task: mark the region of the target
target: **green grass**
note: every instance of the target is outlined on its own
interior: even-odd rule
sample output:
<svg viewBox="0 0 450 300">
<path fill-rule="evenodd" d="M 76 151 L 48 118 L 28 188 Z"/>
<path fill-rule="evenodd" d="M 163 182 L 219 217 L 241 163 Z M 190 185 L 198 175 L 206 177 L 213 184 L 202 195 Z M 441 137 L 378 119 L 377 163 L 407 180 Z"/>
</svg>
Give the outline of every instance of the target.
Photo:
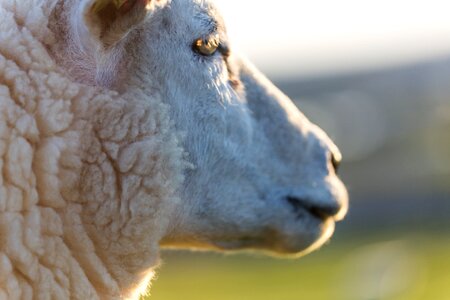
<svg viewBox="0 0 450 300">
<path fill-rule="evenodd" d="M 163 256 L 164 263 L 160 270 L 151 290 L 151 300 L 278 300 L 297 300 L 301 299 L 312 300 L 377 300 L 381 299 L 398 300 L 450 300 L 450 234 L 433 234 L 435 235 L 410 236 L 400 235 L 388 237 L 382 236 L 361 239 L 356 237 L 339 238 L 339 242 L 334 242 L 317 252 L 299 260 L 283 260 L 245 254 L 224 256 L 219 254 L 178 252 L 166 252 Z"/>
</svg>

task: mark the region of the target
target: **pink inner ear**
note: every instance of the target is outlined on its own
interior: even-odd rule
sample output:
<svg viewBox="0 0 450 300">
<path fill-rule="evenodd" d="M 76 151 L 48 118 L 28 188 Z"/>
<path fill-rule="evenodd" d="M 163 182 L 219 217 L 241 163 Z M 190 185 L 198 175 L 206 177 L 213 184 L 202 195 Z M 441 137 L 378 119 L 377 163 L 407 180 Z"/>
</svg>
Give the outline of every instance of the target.
<svg viewBox="0 0 450 300">
<path fill-rule="evenodd" d="M 150 4 L 151 0 L 126 0 L 120 7 L 119 11 L 121 12 L 119 13 L 125 14 L 129 11 L 136 5 L 138 5 L 144 8 L 149 4 Z"/>
</svg>

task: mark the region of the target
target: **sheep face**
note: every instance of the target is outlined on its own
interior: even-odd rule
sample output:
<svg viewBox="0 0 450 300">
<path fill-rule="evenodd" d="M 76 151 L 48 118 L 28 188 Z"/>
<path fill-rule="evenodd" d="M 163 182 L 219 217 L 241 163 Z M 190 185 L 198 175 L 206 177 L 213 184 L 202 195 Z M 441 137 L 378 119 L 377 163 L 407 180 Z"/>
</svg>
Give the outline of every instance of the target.
<svg viewBox="0 0 450 300">
<path fill-rule="evenodd" d="M 223 23 L 215 9 L 206 1 L 193 1 L 173 0 L 171 4 L 155 14 L 145 29 L 145 39 L 148 44 L 138 57 L 145 55 L 148 59 L 142 69 L 163 70 L 156 81 L 170 106 L 172 118 L 176 123 L 178 129 L 185 132 L 184 146 L 194 167 L 186 171 L 186 181 L 181 192 L 182 203 L 174 212 L 170 230 L 162 243 L 169 246 L 203 247 L 227 250 L 248 248 L 266 250 L 277 253 L 299 255 L 312 250 L 330 238 L 334 229 L 334 223 L 345 215 L 347 208 L 347 192 L 335 172 L 341 155 L 339 151 L 322 130 L 308 121 L 286 96 L 281 93 L 253 67 L 231 50 Z M 218 47 L 212 55 L 200 47 Z"/>
<path fill-rule="evenodd" d="M 181 201 L 172 212 L 167 231 L 161 242 L 163 246 L 219 249 L 224 250 L 255 249 L 281 254 L 300 255 L 316 249 L 332 236 L 335 222 L 343 218 L 347 210 L 347 191 L 335 173 L 342 156 L 338 149 L 322 130 L 310 122 L 291 102 L 252 66 L 231 49 L 223 22 L 216 10 L 209 1 L 197 0 L 147 1 L 129 1 L 109 7 L 109 12 L 100 6 L 97 10 L 81 5 L 83 13 L 87 11 L 81 25 L 75 26 L 79 35 L 75 36 L 86 52 L 95 52 L 96 72 L 87 70 L 75 72 L 80 80 L 89 81 L 121 91 L 138 87 L 144 90 L 159 91 L 164 102 L 169 105 L 171 118 L 184 137 L 182 143 L 192 167 L 185 170 L 185 181 L 180 193 Z M 81 1 L 90 4 L 94 1 Z"/>
</svg>

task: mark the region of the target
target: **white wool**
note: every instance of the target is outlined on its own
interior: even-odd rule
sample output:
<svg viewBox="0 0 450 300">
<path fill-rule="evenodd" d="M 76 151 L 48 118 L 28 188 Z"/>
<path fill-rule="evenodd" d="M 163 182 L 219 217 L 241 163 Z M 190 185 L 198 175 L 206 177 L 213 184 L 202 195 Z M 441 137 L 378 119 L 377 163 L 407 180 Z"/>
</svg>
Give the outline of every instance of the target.
<svg viewBox="0 0 450 300">
<path fill-rule="evenodd" d="M 54 1 L 26 0 L 1 0 L 0 5 L 0 299 L 115 299 L 130 296 L 137 283 L 145 286 L 158 259 L 157 245 L 167 225 L 167 217 L 176 201 L 175 193 L 182 180 L 182 152 L 167 114 L 167 109 L 155 94 L 153 99 L 145 99 L 140 90 L 129 91 L 124 95 L 75 83 L 54 63 L 46 50 L 55 40 L 47 27 L 48 16 Z"/>
</svg>

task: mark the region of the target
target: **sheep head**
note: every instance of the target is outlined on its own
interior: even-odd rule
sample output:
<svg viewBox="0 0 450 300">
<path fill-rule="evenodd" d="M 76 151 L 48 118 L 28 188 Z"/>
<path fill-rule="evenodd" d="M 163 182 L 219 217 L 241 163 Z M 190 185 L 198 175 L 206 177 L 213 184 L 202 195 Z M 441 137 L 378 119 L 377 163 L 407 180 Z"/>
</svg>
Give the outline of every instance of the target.
<svg viewBox="0 0 450 300">
<path fill-rule="evenodd" d="M 323 131 L 307 119 L 288 98 L 231 47 L 223 21 L 215 8 L 208 0 L 189 0 L 154 1 L 146 0 L 89 0 L 59 1 L 64 3 L 59 16 L 68 24 L 60 43 L 53 52 L 55 58 L 73 78 L 84 84 L 115 91 L 122 95 L 139 95 L 140 106 L 154 101 L 156 94 L 168 111 L 173 126 L 180 136 L 179 143 L 187 154 L 186 159 L 190 166 L 178 171 L 185 177 L 184 183 L 177 189 L 178 201 L 160 213 L 166 219 L 153 221 L 164 225 L 159 234 L 149 233 L 156 242 L 165 247 L 229 250 L 255 249 L 283 255 L 299 256 L 318 248 L 333 235 L 335 222 L 340 220 L 346 215 L 348 198 L 345 187 L 336 174 L 341 158 L 339 150 Z M 146 199 L 144 193 L 139 205 L 151 205 L 152 199 Z M 98 121 L 103 127 L 108 123 Z"/>
</svg>

